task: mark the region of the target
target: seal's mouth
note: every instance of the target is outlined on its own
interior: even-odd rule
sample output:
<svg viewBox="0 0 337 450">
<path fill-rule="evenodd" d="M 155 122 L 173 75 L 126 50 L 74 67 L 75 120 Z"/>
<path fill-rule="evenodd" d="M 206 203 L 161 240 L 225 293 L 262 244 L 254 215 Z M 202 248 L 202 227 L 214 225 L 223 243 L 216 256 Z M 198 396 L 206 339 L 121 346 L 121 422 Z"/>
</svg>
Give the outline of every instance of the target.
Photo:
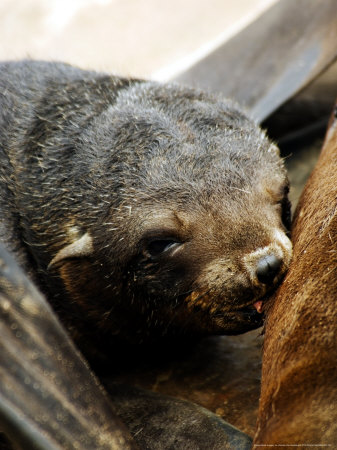
<svg viewBox="0 0 337 450">
<path fill-rule="evenodd" d="M 227 321 L 230 317 L 233 322 L 231 327 L 231 334 L 237 334 L 248 331 L 258 328 L 262 326 L 264 321 L 264 310 L 265 302 L 262 298 L 253 303 L 227 313 Z"/>
<path fill-rule="evenodd" d="M 200 327 L 200 329 L 208 330 L 211 334 L 240 334 L 263 326 L 265 306 L 268 301 L 269 295 L 264 292 L 262 295 L 248 299 L 250 292 L 245 301 L 238 305 L 228 302 L 224 304 L 220 302 L 215 302 L 209 292 L 206 294 L 201 294 L 197 291 L 193 291 L 184 302 L 190 312 L 188 316 L 189 323 L 193 319 Z"/>
<path fill-rule="evenodd" d="M 216 326 L 220 334 L 235 335 L 247 332 L 263 326 L 264 320 L 264 311 L 265 301 L 261 297 L 260 299 L 240 307 L 220 312 L 219 310 L 216 315 L 212 317 L 212 321 Z"/>
<path fill-rule="evenodd" d="M 266 299 L 264 298 L 259 298 L 259 299 L 252 303 L 247 304 L 236 309 L 231 311 L 232 312 L 236 313 L 245 312 L 256 312 L 261 315 L 263 315 L 265 308 Z"/>
</svg>

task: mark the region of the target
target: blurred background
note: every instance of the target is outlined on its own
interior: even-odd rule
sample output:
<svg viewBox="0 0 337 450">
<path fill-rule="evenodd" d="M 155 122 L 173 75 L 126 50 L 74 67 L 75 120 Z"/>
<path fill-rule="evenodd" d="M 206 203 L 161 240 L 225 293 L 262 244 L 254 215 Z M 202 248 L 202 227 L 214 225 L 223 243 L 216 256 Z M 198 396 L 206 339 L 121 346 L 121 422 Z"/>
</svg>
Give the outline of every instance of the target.
<svg viewBox="0 0 337 450">
<path fill-rule="evenodd" d="M 64 61 L 86 68 L 91 68 L 126 75 L 164 80 L 169 79 L 203 57 L 257 17 L 277 0 L 100 0 L 0 0 L 0 59 L 35 58 Z"/>
</svg>

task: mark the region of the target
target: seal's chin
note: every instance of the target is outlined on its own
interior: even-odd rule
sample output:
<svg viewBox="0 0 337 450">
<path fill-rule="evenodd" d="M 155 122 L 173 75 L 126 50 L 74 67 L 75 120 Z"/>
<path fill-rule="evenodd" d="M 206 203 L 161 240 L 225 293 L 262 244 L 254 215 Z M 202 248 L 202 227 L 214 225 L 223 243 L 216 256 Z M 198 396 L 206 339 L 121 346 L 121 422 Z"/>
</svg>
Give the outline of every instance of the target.
<svg viewBox="0 0 337 450">
<path fill-rule="evenodd" d="M 237 310 L 229 311 L 222 317 L 220 316 L 214 319 L 218 328 L 223 328 L 223 334 L 230 335 L 234 335 L 244 333 L 260 327 L 263 325 L 264 317 L 262 310 L 262 305 L 257 305 L 257 308 L 255 304 Z"/>
<path fill-rule="evenodd" d="M 183 307 L 179 310 L 179 314 L 175 314 L 174 322 L 180 321 L 181 326 L 184 330 L 188 330 L 203 334 L 234 335 L 244 333 L 263 326 L 264 316 L 263 312 L 267 298 L 264 292 L 254 298 L 251 291 L 247 292 L 240 304 L 235 304 L 239 301 L 234 302 L 226 301 L 221 298 L 216 302 L 217 299 L 212 296 L 210 292 L 206 294 L 201 294 L 197 291 L 193 291 L 188 297 L 183 299 Z"/>
</svg>

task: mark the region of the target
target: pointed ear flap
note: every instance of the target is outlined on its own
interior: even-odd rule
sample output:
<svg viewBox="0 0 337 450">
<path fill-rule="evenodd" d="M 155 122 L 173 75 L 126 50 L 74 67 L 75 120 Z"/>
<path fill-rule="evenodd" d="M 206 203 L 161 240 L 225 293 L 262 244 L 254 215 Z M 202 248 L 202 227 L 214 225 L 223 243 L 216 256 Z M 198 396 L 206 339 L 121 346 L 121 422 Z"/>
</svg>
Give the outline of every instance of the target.
<svg viewBox="0 0 337 450">
<path fill-rule="evenodd" d="M 68 245 L 60 250 L 51 261 L 48 266 L 48 270 L 64 260 L 71 258 L 83 257 L 91 255 L 93 252 L 93 246 L 92 239 L 89 233 L 85 233 L 81 238 Z"/>
</svg>

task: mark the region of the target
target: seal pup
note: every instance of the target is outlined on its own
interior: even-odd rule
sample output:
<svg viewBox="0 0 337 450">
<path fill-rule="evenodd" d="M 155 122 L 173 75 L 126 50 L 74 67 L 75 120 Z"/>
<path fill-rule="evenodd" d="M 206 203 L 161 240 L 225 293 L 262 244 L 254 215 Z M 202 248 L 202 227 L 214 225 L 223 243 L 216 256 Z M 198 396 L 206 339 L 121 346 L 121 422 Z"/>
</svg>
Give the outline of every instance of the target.
<svg viewBox="0 0 337 450">
<path fill-rule="evenodd" d="M 116 338 L 136 343 L 162 336 L 171 336 L 242 333 L 262 325 L 263 298 L 280 282 L 290 263 L 291 245 L 287 232 L 290 219 L 287 176 L 277 148 L 259 127 L 234 102 L 187 87 L 119 77 L 78 69 L 66 64 L 31 61 L 1 63 L 0 69 L 0 143 L 1 159 L 0 176 L 1 239 L 27 273 L 47 297 L 86 356 L 99 350 L 109 353 Z"/>
</svg>

